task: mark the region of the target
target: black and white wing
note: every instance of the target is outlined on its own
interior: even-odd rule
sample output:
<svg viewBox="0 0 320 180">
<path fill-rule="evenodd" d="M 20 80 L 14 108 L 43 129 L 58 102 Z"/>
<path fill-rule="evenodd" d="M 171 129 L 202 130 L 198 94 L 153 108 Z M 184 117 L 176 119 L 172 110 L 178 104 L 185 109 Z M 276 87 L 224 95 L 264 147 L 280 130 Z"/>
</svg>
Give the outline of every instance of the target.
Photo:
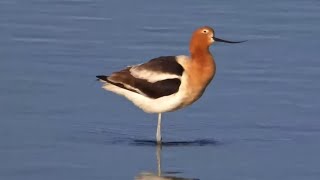
<svg viewBox="0 0 320 180">
<path fill-rule="evenodd" d="M 155 99 L 158 98 L 176 93 L 179 89 L 181 82 L 181 77 L 185 69 L 176 61 L 176 56 L 163 56 L 151 60 L 146 63 L 138 65 L 128 67 L 118 72 L 113 73 L 109 76 L 100 75 L 102 76 L 97 76 L 97 78 L 124 89 Z"/>
</svg>

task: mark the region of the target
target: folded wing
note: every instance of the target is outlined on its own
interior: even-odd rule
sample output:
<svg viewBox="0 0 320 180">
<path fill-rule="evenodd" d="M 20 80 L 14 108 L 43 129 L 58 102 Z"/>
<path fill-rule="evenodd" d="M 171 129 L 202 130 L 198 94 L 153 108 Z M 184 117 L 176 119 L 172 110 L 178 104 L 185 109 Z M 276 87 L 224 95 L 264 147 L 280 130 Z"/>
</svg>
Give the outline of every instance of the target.
<svg viewBox="0 0 320 180">
<path fill-rule="evenodd" d="M 170 95 L 176 93 L 179 89 L 181 82 L 181 77 L 183 73 L 184 69 L 176 60 L 176 56 L 163 56 L 150 60 L 149 62 L 142 64 L 128 67 L 118 72 L 113 73 L 109 76 L 96 76 L 100 79 L 114 85 L 145 96 L 156 99 L 161 97 Z"/>
</svg>

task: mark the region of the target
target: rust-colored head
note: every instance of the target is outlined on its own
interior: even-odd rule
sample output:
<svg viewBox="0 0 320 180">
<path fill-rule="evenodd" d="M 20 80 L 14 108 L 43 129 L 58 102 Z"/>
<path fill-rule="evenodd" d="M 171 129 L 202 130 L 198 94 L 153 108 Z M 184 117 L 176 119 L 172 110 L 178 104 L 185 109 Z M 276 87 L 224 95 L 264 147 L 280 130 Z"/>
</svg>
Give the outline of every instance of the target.
<svg viewBox="0 0 320 180">
<path fill-rule="evenodd" d="M 193 53 L 197 51 L 207 51 L 209 50 L 209 46 L 216 41 L 220 42 L 231 43 L 237 43 L 246 42 L 244 41 L 231 41 L 220 39 L 215 37 L 215 34 L 214 29 L 208 26 L 203 26 L 194 31 L 191 38 L 190 45 L 190 52 Z"/>
<path fill-rule="evenodd" d="M 201 50 L 205 50 L 209 48 L 209 47 L 214 41 L 213 36 L 214 38 L 214 31 L 211 27 L 207 26 L 203 26 L 194 31 L 191 38 L 190 45 L 190 49 L 191 53 L 192 51 L 197 49 Z"/>
</svg>

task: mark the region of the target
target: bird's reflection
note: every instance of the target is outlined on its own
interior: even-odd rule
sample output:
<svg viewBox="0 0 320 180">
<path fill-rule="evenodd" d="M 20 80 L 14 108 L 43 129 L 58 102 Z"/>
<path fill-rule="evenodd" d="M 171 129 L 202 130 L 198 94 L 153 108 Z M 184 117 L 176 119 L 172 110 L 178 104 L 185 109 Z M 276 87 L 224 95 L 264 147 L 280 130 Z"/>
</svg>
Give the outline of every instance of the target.
<svg viewBox="0 0 320 180">
<path fill-rule="evenodd" d="M 162 145 L 158 145 L 156 146 L 156 150 L 157 168 L 157 173 L 145 172 L 140 173 L 139 175 L 135 177 L 135 180 L 197 180 L 199 179 L 192 178 L 188 178 L 178 177 L 170 175 L 164 174 L 162 172 L 161 165 L 161 161 Z"/>
</svg>

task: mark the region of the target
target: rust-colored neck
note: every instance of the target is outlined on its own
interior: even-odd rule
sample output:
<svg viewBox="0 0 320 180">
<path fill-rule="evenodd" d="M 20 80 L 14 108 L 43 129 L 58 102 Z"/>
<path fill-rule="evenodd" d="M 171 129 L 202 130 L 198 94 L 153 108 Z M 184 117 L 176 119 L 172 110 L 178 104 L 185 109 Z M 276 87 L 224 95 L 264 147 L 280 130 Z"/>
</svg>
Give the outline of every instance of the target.
<svg viewBox="0 0 320 180">
<path fill-rule="evenodd" d="M 193 34 L 193 36 L 191 37 L 189 49 L 190 51 L 191 57 L 193 60 L 200 61 L 197 63 L 203 63 L 201 62 L 213 60 L 212 56 L 209 50 L 210 43 L 209 45 L 207 42 L 207 41 L 206 37 L 201 36 L 197 36 L 197 34 Z"/>
<path fill-rule="evenodd" d="M 209 46 L 206 42 L 205 44 L 206 39 L 205 41 L 204 37 L 200 37 L 195 34 L 193 34 L 192 38 L 191 36 L 190 44 L 189 48 L 191 55 L 195 55 L 201 53 L 199 54 L 204 53 L 210 53 L 209 50 Z"/>
<path fill-rule="evenodd" d="M 209 50 L 209 47 L 202 48 L 200 47 L 191 47 L 190 50 L 191 55 L 191 59 L 194 61 L 196 61 L 201 64 L 201 63 L 205 63 L 205 62 L 213 60 L 212 56 Z"/>
<path fill-rule="evenodd" d="M 199 43 L 199 40 L 197 40 L 194 38 L 192 38 L 190 44 L 190 52 L 192 64 L 196 64 L 203 67 L 204 68 L 211 65 L 215 65 L 215 63 L 212 54 L 211 54 L 209 49 L 209 45 L 208 45 L 204 43 Z"/>
<path fill-rule="evenodd" d="M 216 71 L 216 65 L 213 57 L 209 50 L 209 45 L 204 43 L 200 43 L 204 41 L 199 41 L 198 39 L 192 38 L 190 44 L 190 48 L 191 60 L 190 64 L 192 70 L 191 70 L 194 75 L 195 76 L 191 78 L 194 79 L 194 80 L 196 84 L 199 83 L 199 87 L 203 88 L 207 86 L 210 82 L 214 76 Z"/>
</svg>

